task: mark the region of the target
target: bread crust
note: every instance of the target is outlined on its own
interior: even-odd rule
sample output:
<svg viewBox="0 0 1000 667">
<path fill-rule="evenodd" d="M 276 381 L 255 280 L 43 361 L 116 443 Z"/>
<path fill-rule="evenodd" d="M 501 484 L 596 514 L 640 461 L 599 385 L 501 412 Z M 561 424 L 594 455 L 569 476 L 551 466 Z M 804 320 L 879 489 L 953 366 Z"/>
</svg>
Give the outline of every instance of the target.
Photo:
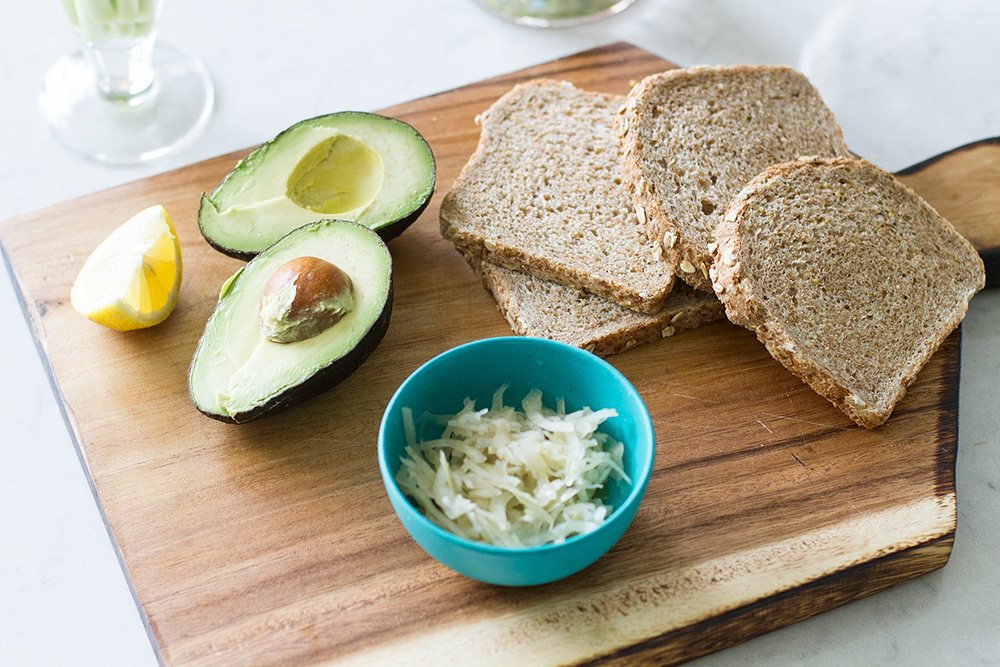
<svg viewBox="0 0 1000 667">
<path fill-rule="evenodd" d="M 839 125 L 814 88 L 802 74 L 785 66 L 735 66 L 673 69 L 646 77 L 632 88 L 615 122 L 622 149 L 622 176 L 625 189 L 644 222 L 649 237 L 662 243 L 664 259 L 675 268 L 678 277 L 699 290 L 713 290 L 708 270 L 712 261 L 711 234 L 733 197 L 754 176 L 770 165 L 796 159 L 802 155 L 849 156 Z"/>
<path fill-rule="evenodd" d="M 750 181 L 730 205 L 714 233 L 717 245 L 713 258 L 713 287 L 725 305 L 728 319 L 755 332 L 773 357 L 861 426 L 871 429 L 885 422 L 929 358 L 963 319 L 972 296 L 985 285 L 984 265 L 973 247 L 932 207 L 892 175 L 864 160 L 841 158 L 809 158 L 770 167 Z M 818 253 L 810 258 L 810 243 L 820 252 L 832 238 L 838 244 L 850 244 L 858 273 L 867 265 L 871 276 L 857 276 L 858 282 L 883 283 L 885 319 L 867 328 L 855 319 L 872 313 L 871 293 L 860 290 L 853 294 L 836 278 L 840 267 L 825 265 L 833 259 Z M 766 266 L 760 258 L 762 236 L 786 234 L 795 225 L 811 230 L 802 259 L 814 273 L 811 279 L 792 269 L 793 252 L 772 258 L 777 267 Z M 821 201 L 833 203 L 812 213 L 814 218 L 829 217 L 816 226 L 791 219 L 809 209 L 788 204 L 789 196 L 805 197 L 799 186 L 808 175 L 838 191 Z M 809 304 L 815 313 L 775 295 L 780 281 L 797 286 L 796 299 L 814 283 L 831 286 L 824 300 Z M 842 328 L 856 328 L 859 342 L 848 351 L 838 335 Z M 855 237 L 872 227 L 885 245 L 859 242 Z M 915 279 L 893 285 L 892 273 L 896 269 L 913 272 Z M 878 207 L 885 202 L 893 203 L 899 215 L 885 219 Z M 855 201 L 842 193 L 857 191 L 866 194 Z M 775 268 L 777 280 L 763 275 Z M 885 265 L 899 259 L 905 266 Z M 894 323 L 897 330 L 883 330 Z M 906 317 L 917 312 L 912 323 Z M 850 191 L 852 181 L 860 186 Z"/>
</svg>

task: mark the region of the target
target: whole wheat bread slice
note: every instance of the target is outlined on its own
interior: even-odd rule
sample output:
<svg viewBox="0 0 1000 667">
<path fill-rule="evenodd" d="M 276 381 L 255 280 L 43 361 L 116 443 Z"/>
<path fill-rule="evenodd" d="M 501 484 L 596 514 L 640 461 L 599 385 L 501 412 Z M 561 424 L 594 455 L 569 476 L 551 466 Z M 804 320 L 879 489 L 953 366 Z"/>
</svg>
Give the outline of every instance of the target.
<svg viewBox="0 0 1000 667">
<path fill-rule="evenodd" d="M 442 203 L 440 211 L 441 233 L 453 244 L 484 260 L 597 294 L 630 308 L 653 314 L 661 308 L 675 281 L 671 267 L 661 262 L 659 246 L 649 241 L 621 186 L 619 145 L 612 125 L 624 98 L 580 90 L 566 82 L 538 80 L 516 86 L 482 113 L 480 143 Z"/>
<path fill-rule="evenodd" d="M 625 308 L 596 295 L 486 262 L 472 262 L 483 283 L 493 294 L 501 312 L 517 334 L 559 341 L 585 349 L 599 356 L 606 356 L 630 349 L 639 344 L 651 342 L 724 318 L 724 307 L 714 295 L 694 290 L 682 283 L 677 285 L 659 312 L 653 316 Z"/>
<path fill-rule="evenodd" d="M 804 75 L 784 66 L 735 66 L 676 69 L 647 77 L 631 89 L 617 122 L 623 153 L 623 182 L 651 238 L 662 243 L 667 262 L 679 268 L 678 275 L 697 289 L 711 290 L 708 270 L 711 264 L 712 233 L 734 196 L 755 176 L 769 166 L 807 156 L 850 156 L 833 115 Z"/>
<path fill-rule="evenodd" d="M 890 174 L 863 160 L 816 158 L 771 167 L 752 180 L 733 201 L 715 232 L 717 244 L 712 275 L 729 319 L 754 331 L 773 357 L 861 425 L 871 429 L 885 422 L 923 365 L 965 315 L 970 298 L 985 284 L 984 265 L 972 246 L 928 204 Z"/>
</svg>

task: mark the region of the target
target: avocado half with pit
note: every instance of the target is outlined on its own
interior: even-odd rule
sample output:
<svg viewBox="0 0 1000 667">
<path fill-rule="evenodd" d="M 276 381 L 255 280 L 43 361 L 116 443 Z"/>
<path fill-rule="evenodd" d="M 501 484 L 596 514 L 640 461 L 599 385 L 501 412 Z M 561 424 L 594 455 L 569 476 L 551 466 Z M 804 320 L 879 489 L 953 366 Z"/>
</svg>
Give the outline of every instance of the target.
<svg viewBox="0 0 1000 667">
<path fill-rule="evenodd" d="M 375 230 L 386 242 L 398 235 L 417 219 L 432 197 L 437 169 L 432 152 L 423 137 L 411 126 L 399 120 L 366 112 L 339 112 L 299 122 L 262 145 L 237 164 L 211 194 L 202 194 L 198 217 L 200 231 L 209 244 L 221 252 L 240 259 L 248 260 L 297 227 L 321 219 L 333 218 L 352 221 Z"/>
<path fill-rule="evenodd" d="M 217 306 L 206 324 L 189 369 L 189 394 L 196 408 L 209 417 L 231 423 L 243 423 L 278 411 L 327 391 L 351 375 L 375 350 L 388 328 L 392 305 L 392 258 L 386 245 L 374 231 L 349 221 L 324 220 L 299 227 L 256 256 L 223 285 Z"/>
</svg>

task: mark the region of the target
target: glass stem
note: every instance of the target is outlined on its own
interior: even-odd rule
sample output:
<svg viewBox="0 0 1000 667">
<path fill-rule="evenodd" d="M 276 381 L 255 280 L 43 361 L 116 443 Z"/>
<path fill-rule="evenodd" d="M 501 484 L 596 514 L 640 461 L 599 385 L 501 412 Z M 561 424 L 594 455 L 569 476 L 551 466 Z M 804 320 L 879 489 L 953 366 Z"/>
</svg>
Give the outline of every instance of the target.
<svg viewBox="0 0 1000 667">
<path fill-rule="evenodd" d="M 154 78 L 152 60 L 155 35 L 152 30 L 148 35 L 133 40 L 112 42 L 105 44 L 84 43 L 84 52 L 95 73 L 97 86 L 102 94 L 108 99 L 133 105 L 145 100 L 153 90 Z"/>
</svg>

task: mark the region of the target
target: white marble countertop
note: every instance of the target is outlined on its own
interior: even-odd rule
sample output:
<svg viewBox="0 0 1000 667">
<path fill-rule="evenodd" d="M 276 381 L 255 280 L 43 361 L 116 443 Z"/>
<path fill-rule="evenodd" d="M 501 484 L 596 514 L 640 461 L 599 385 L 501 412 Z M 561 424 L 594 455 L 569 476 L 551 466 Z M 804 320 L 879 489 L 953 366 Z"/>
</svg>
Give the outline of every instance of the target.
<svg viewBox="0 0 1000 667">
<path fill-rule="evenodd" d="M 217 85 L 217 107 L 207 130 L 195 146 L 150 165 L 112 168 L 75 156 L 56 143 L 35 110 L 42 75 L 55 60 L 76 47 L 57 0 L 6 4 L 0 24 L 0 219 L 259 143 L 297 120 L 340 109 L 377 109 L 622 39 L 679 64 L 783 63 L 805 70 L 836 113 L 852 150 L 893 171 L 969 141 L 1000 135 L 1000 4 L 989 0 L 857 2 L 642 0 L 616 18 L 574 29 L 540 30 L 507 25 L 467 0 L 384 0 L 367 2 L 218 0 L 167 0 L 161 22 L 160 39 L 204 59 Z M 151 665 L 157 662 L 5 270 L 0 273 L 0 665 Z M 1000 293 L 977 294 L 963 327 L 960 434 L 957 468 L 958 526 L 951 562 L 932 574 L 702 659 L 705 665 L 1000 665 L 1000 390 Z"/>
</svg>

